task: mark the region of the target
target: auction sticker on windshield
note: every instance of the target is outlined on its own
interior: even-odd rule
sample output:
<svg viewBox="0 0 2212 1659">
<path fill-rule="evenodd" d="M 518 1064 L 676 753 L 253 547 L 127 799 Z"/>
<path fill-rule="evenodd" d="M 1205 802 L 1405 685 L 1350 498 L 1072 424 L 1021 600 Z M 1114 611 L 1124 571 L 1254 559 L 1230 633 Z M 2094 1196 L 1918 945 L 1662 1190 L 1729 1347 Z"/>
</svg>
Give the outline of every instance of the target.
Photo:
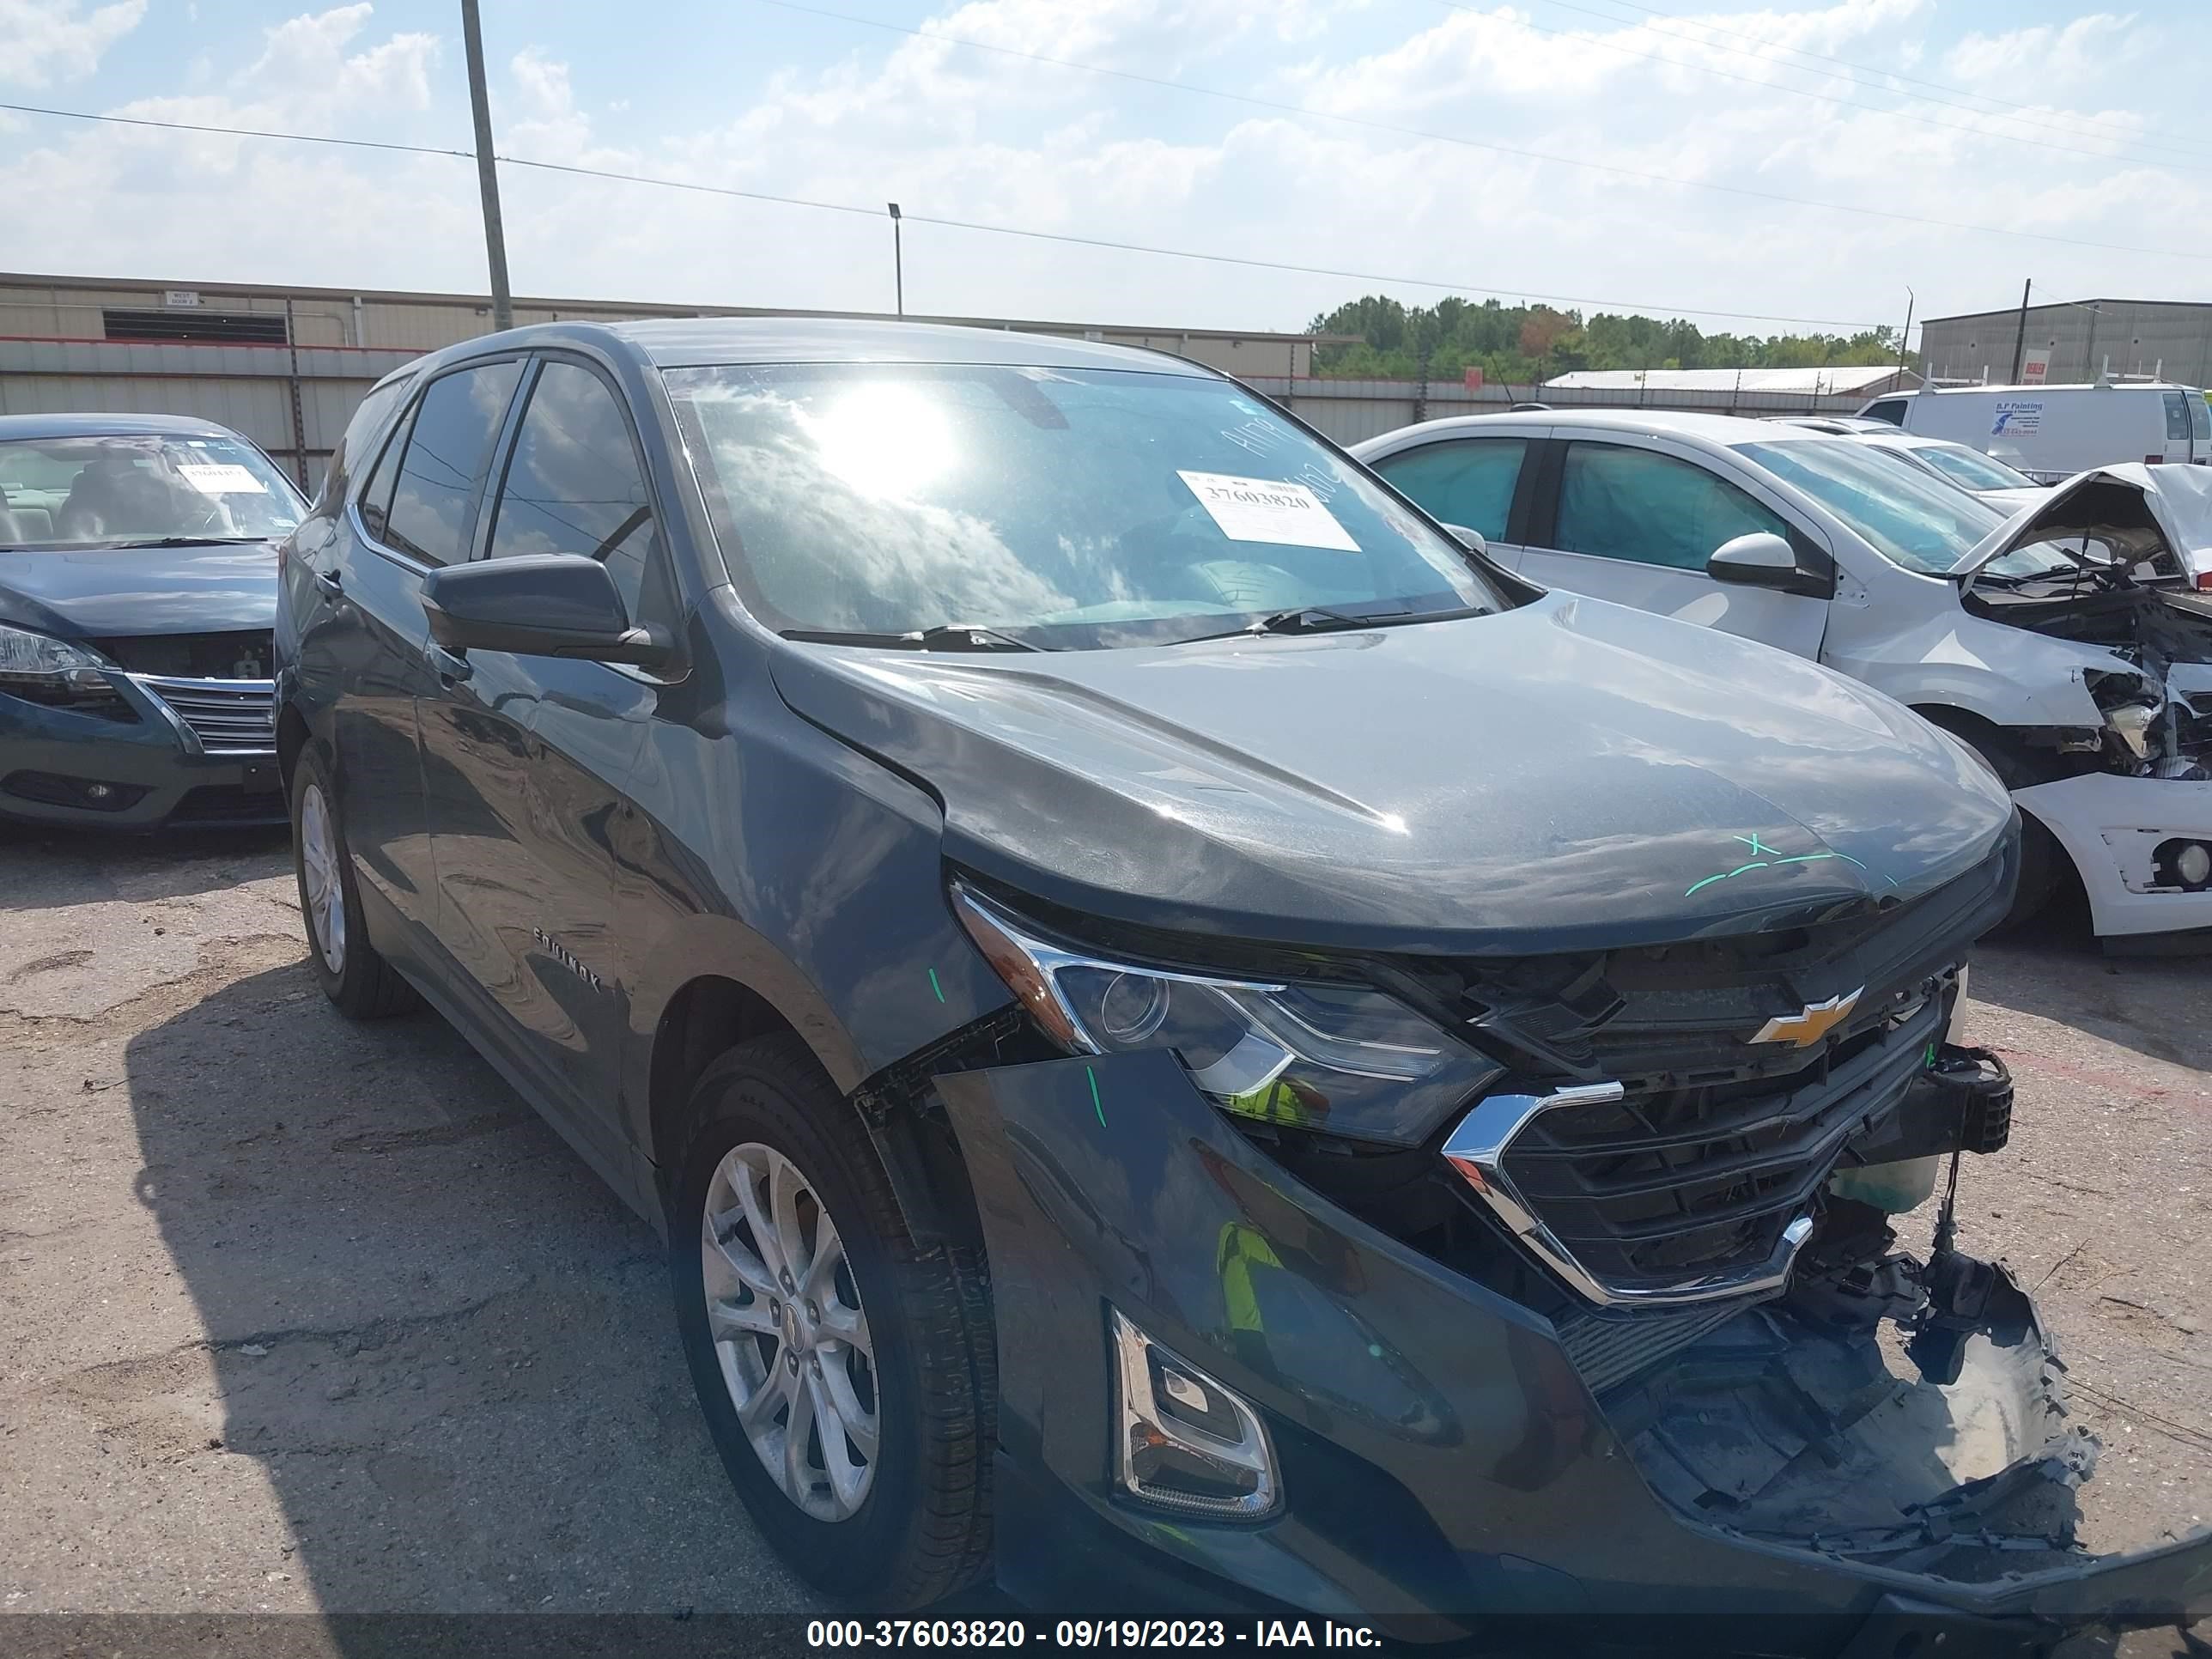
<svg viewBox="0 0 2212 1659">
<path fill-rule="evenodd" d="M 237 464 L 178 464 L 177 471 L 192 487 L 204 494 L 215 495 L 234 493 L 267 493 L 265 488 L 247 468 Z"/>
<path fill-rule="evenodd" d="M 1352 552 L 1360 551 L 1355 541 L 1313 492 L 1304 485 L 1284 482 L 1179 470 L 1178 475 L 1188 486 L 1225 537 L 1232 540 L 1322 548 Z"/>
</svg>

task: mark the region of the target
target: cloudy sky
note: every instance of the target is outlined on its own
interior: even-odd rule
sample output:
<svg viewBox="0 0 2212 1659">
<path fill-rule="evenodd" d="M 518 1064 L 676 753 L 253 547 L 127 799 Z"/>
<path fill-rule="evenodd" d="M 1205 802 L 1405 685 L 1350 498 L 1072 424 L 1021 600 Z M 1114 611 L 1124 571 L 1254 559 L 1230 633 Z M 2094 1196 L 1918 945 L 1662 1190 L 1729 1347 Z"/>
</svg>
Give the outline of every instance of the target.
<svg viewBox="0 0 2212 1659">
<path fill-rule="evenodd" d="M 1835 0 L 1718 9 L 1676 0 L 983 0 L 932 6 L 922 0 L 483 0 L 497 151 L 503 156 L 850 206 L 851 214 L 503 165 L 512 283 L 520 295 L 889 309 L 892 295 L 888 199 L 902 204 L 909 311 L 1283 330 L 1364 290 L 1430 301 L 1448 290 L 1690 315 L 1710 331 L 1897 322 L 1913 287 L 1923 315 L 2010 304 L 2031 276 L 2040 296 L 2207 297 L 2212 287 L 2212 41 L 2197 5 L 2095 12 L 2056 0 Z M 472 167 L 454 157 L 181 133 L 0 112 L 0 268 L 39 272 L 481 291 L 486 279 Z M 457 0 L 383 0 L 312 10 L 280 0 L 0 0 L 0 102 L 467 150 L 471 140 Z M 1328 276 L 1091 247 L 919 222 L 919 216 L 1346 271 Z"/>
</svg>

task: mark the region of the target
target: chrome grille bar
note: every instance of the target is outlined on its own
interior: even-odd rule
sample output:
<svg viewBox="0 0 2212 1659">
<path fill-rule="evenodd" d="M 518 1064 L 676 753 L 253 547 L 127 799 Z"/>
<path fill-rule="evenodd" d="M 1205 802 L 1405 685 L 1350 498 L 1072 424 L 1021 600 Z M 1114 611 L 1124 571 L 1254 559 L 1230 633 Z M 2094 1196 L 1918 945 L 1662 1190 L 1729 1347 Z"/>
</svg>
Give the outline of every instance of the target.
<svg viewBox="0 0 2212 1659">
<path fill-rule="evenodd" d="M 275 752 L 275 683 L 269 679 L 223 679 L 136 675 L 131 677 L 143 690 L 168 708 L 204 752 L 210 754 L 264 755 Z"/>
</svg>

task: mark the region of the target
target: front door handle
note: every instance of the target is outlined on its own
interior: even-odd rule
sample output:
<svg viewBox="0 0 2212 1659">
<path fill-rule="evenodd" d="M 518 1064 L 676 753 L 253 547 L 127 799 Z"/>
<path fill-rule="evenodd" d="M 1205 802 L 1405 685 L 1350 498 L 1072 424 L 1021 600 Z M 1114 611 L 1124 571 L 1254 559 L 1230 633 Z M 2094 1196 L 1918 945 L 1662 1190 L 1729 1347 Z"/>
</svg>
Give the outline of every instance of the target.
<svg viewBox="0 0 2212 1659">
<path fill-rule="evenodd" d="M 334 596 L 342 596 L 343 591 L 342 578 L 337 571 L 326 571 L 310 566 L 310 572 L 316 584 L 327 594 Z"/>
<path fill-rule="evenodd" d="M 425 654 L 441 685 L 449 688 L 472 677 L 474 668 L 465 658 L 433 641 L 427 646 Z"/>
</svg>

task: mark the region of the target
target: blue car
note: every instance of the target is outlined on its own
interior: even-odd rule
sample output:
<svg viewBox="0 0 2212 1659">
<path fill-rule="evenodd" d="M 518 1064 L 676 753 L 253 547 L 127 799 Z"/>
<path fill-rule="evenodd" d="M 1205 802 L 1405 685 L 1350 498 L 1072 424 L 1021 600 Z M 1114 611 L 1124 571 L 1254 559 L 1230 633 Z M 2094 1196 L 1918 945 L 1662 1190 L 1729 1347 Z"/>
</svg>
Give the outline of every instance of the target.
<svg viewBox="0 0 2212 1659">
<path fill-rule="evenodd" d="M 59 829 L 159 830 L 166 826 L 281 824 L 287 817 L 275 759 L 271 630 L 277 589 L 275 545 L 306 514 L 302 495 L 264 453 L 237 433 L 206 421 L 170 416 L 64 415 L 0 417 L 0 818 Z"/>
</svg>

